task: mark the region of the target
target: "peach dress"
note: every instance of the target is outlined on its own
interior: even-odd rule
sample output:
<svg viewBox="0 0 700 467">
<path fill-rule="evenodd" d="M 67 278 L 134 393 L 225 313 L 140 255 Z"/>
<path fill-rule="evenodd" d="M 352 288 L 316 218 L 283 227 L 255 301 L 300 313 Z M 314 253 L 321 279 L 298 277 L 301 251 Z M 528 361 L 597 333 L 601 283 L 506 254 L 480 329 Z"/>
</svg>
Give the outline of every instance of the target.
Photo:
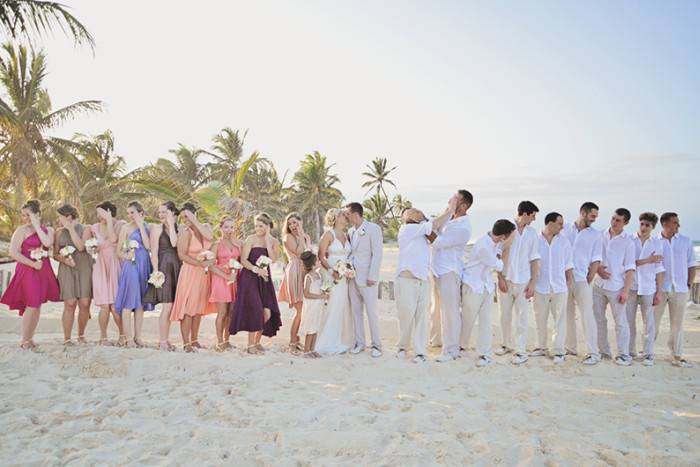
<svg viewBox="0 0 700 467">
<path fill-rule="evenodd" d="M 216 308 L 209 304 L 212 272 L 205 272 L 204 268 L 183 262 L 180 272 L 176 289 L 176 293 L 170 316 L 170 321 L 180 321 L 186 316 L 195 316 L 208 314 L 216 312 Z M 188 247 L 188 255 L 195 259 L 202 252 L 211 248 L 211 241 L 202 240 L 190 229 L 191 236 Z"/>
<path fill-rule="evenodd" d="M 226 280 L 218 275 L 212 273 L 211 282 L 211 291 L 209 299 L 209 303 L 230 303 L 235 301 L 237 284 L 238 283 L 228 284 Z M 234 244 L 230 250 L 222 241 L 220 241 L 216 250 L 217 259 L 216 263 L 219 268 L 229 273 L 232 271 L 229 265 L 229 260 L 234 259 L 240 261 L 240 249 Z M 233 272 L 237 275 L 239 273 Z"/>
</svg>

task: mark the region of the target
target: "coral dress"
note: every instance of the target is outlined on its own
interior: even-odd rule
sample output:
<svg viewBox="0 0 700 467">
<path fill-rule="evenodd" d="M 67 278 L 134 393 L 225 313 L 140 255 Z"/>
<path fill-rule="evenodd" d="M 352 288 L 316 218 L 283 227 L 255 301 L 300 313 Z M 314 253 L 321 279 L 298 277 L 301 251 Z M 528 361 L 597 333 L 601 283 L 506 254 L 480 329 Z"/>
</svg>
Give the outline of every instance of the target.
<svg viewBox="0 0 700 467">
<path fill-rule="evenodd" d="M 176 293 L 170 316 L 170 321 L 180 321 L 186 316 L 195 316 L 208 314 L 216 312 L 216 308 L 208 303 L 210 294 L 211 272 L 205 272 L 204 268 L 183 262 L 180 272 L 176 290 Z M 190 229 L 191 236 L 188 247 L 188 255 L 195 259 L 202 252 L 211 248 L 211 241 L 202 240 Z"/>
<path fill-rule="evenodd" d="M 150 311 L 154 310 L 153 304 L 147 304 L 142 301 L 147 289 L 149 277 L 152 271 L 152 267 L 148 250 L 145 248 L 141 234 L 140 229 L 136 227 L 128 237 L 128 241 L 136 241 L 139 246 L 134 251 L 134 260 L 123 260 L 121 263 L 121 274 L 120 274 L 115 305 L 115 309 L 120 315 L 123 309 L 130 310 L 134 310 L 141 309 L 145 311 Z M 145 225 L 146 234 L 148 235 L 148 227 Z"/>
<path fill-rule="evenodd" d="M 226 280 L 220 276 L 212 273 L 211 276 L 211 291 L 209 299 L 209 303 L 230 303 L 236 300 L 237 281 L 232 284 L 228 284 Z M 232 272 L 228 262 L 232 259 L 240 260 L 240 249 L 234 244 L 230 250 L 222 240 L 218 244 L 216 253 L 217 257 L 217 266 L 228 273 Z M 239 273 L 234 271 L 234 275 Z"/>
<path fill-rule="evenodd" d="M 264 335 L 268 337 L 274 336 L 282 325 L 281 318 L 274 287 L 268 266 L 268 280 L 266 281 L 258 275 L 247 269 L 242 269 L 238 280 L 237 299 L 229 308 L 233 310 L 230 327 L 230 332 L 233 336 L 240 331 L 256 332 L 262 330 Z M 266 247 L 253 247 L 247 260 L 254 265 L 260 256 L 269 255 Z M 270 309 L 271 317 L 266 323 L 264 320 L 264 308 Z"/>
<path fill-rule="evenodd" d="M 91 230 L 98 243 L 97 250 L 97 257 L 93 266 L 92 273 L 93 302 L 96 306 L 111 305 L 115 303 L 116 299 L 119 280 L 120 266 L 119 259 L 117 254 L 116 245 L 103 236 L 100 230 L 100 223 L 91 225 Z"/>
<path fill-rule="evenodd" d="M 43 266 L 39 271 L 25 264 L 17 263 L 14 274 L 7 288 L 0 301 L 12 310 L 18 310 L 21 317 L 26 308 L 38 308 L 48 301 L 56 302 L 60 300 L 59 285 L 48 257 L 42 259 Z M 36 232 L 27 237 L 21 244 L 21 255 L 31 259 L 31 250 L 41 249 L 48 251 L 42 244 Z M 42 231 L 48 232 L 48 228 L 41 226 Z"/>
</svg>

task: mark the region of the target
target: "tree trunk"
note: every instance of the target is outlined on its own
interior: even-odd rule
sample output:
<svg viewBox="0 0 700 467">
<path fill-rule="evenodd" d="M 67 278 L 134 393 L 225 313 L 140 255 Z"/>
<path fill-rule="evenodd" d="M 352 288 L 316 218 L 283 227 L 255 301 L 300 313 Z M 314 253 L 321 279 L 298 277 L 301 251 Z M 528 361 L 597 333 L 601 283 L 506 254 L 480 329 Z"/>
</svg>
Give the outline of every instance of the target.
<svg viewBox="0 0 700 467">
<path fill-rule="evenodd" d="M 15 196 L 15 204 L 16 202 L 15 208 L 19 211 L 25 202 L 25 195 L 24 190 L 25 182 L 25 178 L 24 174 L 20 171 L 18 175 L 17 180 Z"/>
<path fill-rule="evenodd" d="M 321 214 L 319 210 L 317 209 L 315 213 L 316 227 L 316 236 L 317 242 L 320 242 L 321 234 L 321 222 L 320 218 Z"/>
</svg>

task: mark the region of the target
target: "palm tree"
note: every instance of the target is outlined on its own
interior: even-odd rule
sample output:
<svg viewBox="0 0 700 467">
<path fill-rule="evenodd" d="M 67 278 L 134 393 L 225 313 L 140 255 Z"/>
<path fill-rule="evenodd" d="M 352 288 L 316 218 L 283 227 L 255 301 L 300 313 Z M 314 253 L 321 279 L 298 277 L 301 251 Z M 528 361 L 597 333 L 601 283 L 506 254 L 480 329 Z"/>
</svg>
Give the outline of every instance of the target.
<svg viewBox="0 0 700 467">
<path fill-rule="evenodd" d="M 135 184 L 150 194 L 179 203 L 192 200 L 193 193 L 204 186 L 208 177 L 207 165 L 199 161 L 206 154 L 204 150 L 179 144 L 177 148 L 168 152 L 174 156 L 175 160 L 160 158 L 154 163 L 140 170 L 135 173 Z"/>
<path fill-rule="evenodd" d="M 383 228 L 385 228 L 387 224 L 386 216 L 390 213 L 390 206 L 386 198 L 379 193 L 376 193 L 362 203 L 365 211 L 365 215 L 364 217 L 370 221 L 379 225 Z"/>
<path fill-rule="evenodd" d="M 322 231 L 322 217 L 329 208 L 339 206 L 343 199 L 343 195 L 335 185 L 340 182 L 338 176 L 329 172 L 334 164 L 327 165 L 327 158 L 316 151 L 312 154 L 306 154 L 293 178 L 293 199 L 296 203 L 298 211 L 308 216 L 314 224 L 316 239 L 320 238 Z"/>
<path fill-rule="evenodd" d="M 391 205 L 395 208 L 398 213 L 402 213 L 404 210 L 412 207 L 412 202 L 406 199 L 400 194 L 396 194 L 393 199 Z"/>
<path fill-rule="evenodd" d="M 208 164 L 209 175 L 211 180 L 215 180 L 228 185 L 235 179 L 243 157 L 243 147 L 247 133 L 246 130 L 241 137 L 239 130 L 233 130 L 229 127 L 222 129 L 220 133 L 214 136 L 212 150 L 208 153 L 214 160 Z"/>
<path fill-rule="evenodd" d="M 57 26 L 64 32 L 72 36 L 76 44 L 87 44 L 94 50 L 95 44 L 94 39 L 83 24 L 68 12 L 69 7 L 56 2 L 32 0 L 1 0 L 0 5 L 0 29 L 13 39 L 23 37 L 30 41 L 35 36 L 40 36 L 47 33 Z"/>
<path fill-rule="evenodd" d="M 367 195 L 373 190 L 375 190 L 376 195 L 383 194 L 387 204 L 389 205 L 389 211 L 394 218 L 393 208 L 389 203 L 389 199 L 384 187 L 385 183 L 397 188 L 393 181 L 388 178 L 389 176 L 397 167 L 395 166 L 390 169 L 387 169 L 387 159 L 377 157 L 371 163 L 366 166 L 368 171 L 363 173 L 362 175 L 370 179 L 362 184 L 362 188 L 368 188 Z"/>
<path fill-rule="evenodd" d="M 42 52 L 32 53 L 30 58 L 26 47 L 21 46 L 17 49 L 10 44 L 5 44 L 2 48 L 6 56 L 0 59 L 0 81 L 8 98 L 0 97 L 0 139 L 4 143 L 0 151 L 0 163 L 8 163 L 15 182 L 15 205 L 16 209 L 24 203 L 27 182 L 34 197 L 39 195 L 39 180 L 37 169 L 41 161 L 54 164 L 56 160 L 56 153 L 61 151 L 64 140 L 46 135 L 48 131 L 57 127 L 62 123 L 82 113 L 102 110 L 101 102 L 94 100 L 80 101 L 57 110 L 52 110 L 48 93 L 42 86 L 46 73 L 45 56 Z"/>
</svg>

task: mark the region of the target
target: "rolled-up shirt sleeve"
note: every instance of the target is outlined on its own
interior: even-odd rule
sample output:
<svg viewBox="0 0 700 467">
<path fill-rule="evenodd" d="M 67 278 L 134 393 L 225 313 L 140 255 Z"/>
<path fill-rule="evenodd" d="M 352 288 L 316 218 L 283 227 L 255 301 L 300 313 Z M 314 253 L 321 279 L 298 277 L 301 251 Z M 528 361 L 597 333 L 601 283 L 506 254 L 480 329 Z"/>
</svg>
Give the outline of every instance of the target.
<svg viewBox="0 0 700 467">
<path fill-rule="evenodd" d="M 565 259 L 565 271 L 571 270 L 574 269 L 573 256 L 572 248 L 571 247 L 568 241 L 565 241 L 564 245 L 565 245 L 564 255 Z"/>
<path fill-rule="evenodd" d="M 471 237 L 471 227 L 462 223 L 457 223 L 453 224 L 446 224 L 438 233 L 438 235 L 432 245 L 433 249 L 438 249 L 455 247 L 467 243 Z"/>
<path fill-rule="evenodd" d="M 625 271 L 636 270 L 636 255 L 635 246 L 632 241 L 628 241 L 625 250 L 624 258 L 623 263 Z"/>
<path fill-rule="evenodd" d="M 688 261 L 687 266 L 689 268 L 696 267 L 698 266 L 698 262 L 697 260 L 692 242 L 688 242 L 689 244 L 687 252 L 687 257 Z"/>
<path fill-rule="evenodd" d="M 532 241 L 530 241 L 529 248 L 530 250 L 528 256 L 528 261 L 530 262 L 541 259 L 541 256 L 539 252 L 537 237 L 535 236 L 534 236 Z"/>
</svg>

